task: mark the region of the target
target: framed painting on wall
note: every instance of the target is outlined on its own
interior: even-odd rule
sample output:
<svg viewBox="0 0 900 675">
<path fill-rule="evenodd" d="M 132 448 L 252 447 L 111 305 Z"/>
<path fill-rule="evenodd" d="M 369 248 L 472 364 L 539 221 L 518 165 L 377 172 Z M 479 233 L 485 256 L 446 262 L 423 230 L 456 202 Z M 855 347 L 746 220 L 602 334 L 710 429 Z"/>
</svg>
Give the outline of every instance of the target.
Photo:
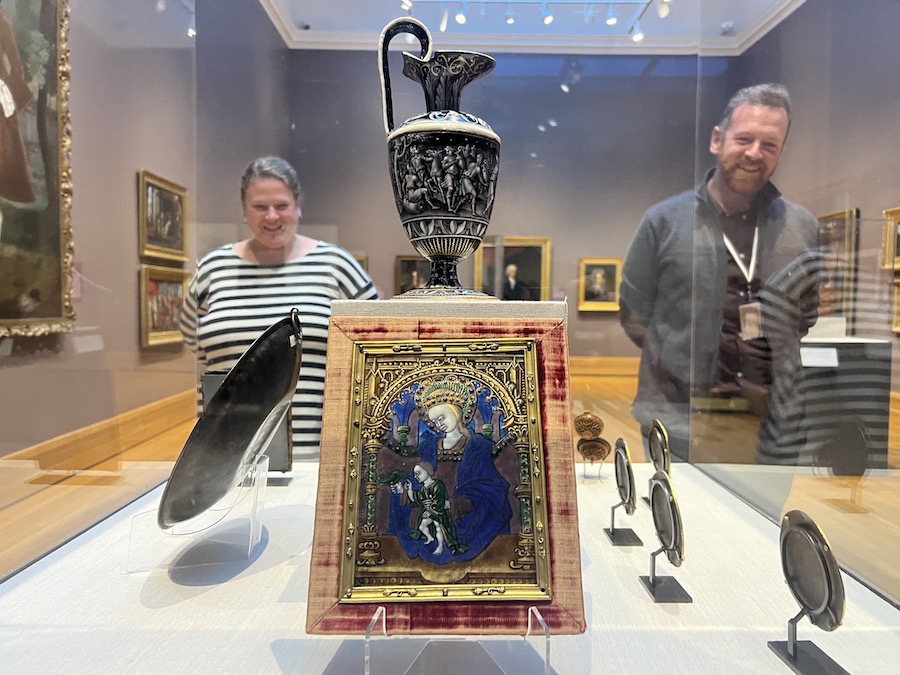
<svg viewBox="0 0 900 675">
<path fill-rule="evenodd" d="M 618 292 L 621 281 L 622 259 L 604 258 L 582 258 L 579 265 L 578 311 L 614 312 L 619 310 L 619 303 Z"/>
<path fill-rule="evenodd" d="M 368 254 L 363 254 L 357 253 L 353 255 L 354 259 L 358 262 L 364 271 L 368 272 Z"/>
<path fill-rule="evenodd" d="M 894 280 L 893 285 L 893 296 L 892 327 L 892 332 L 895 334 L 900 334 L 900 280 Z"/>
<path fill-rule="evenodd" d="M 188 258 L 186 240 L 187 192 L 185 188 L 148 171 L 142 170 L 138 173 L 140 252 L 140 256 L 185 262 Z"/>
<path fill-rule="evenodd" d="M 182 335 L 177 326 L 177 316 L 187 292 L 188 273 L 180 269 L 142 264 L 140 271 L 140 325 L 141 347 L 150 347 L 164 344 L 181 343 Z"/>
<path fill-rule="evenodd" d="M 883 228 L 882 261 L 882 269 L 900 270 L 900 235 L 900 207 L 883 210 L 883 215 L 885 220 Z"/>
<path fill-rule="evenodd" d="M 69 101 L 69 59 L 68 50 L 69 0 L 44 0 L 40 2 L 4 3 L 0 10 L 0 79 L 2 83 L 0 126 L 0 337 L 14 335 L 40 335 L 70 331 L 74 326 L 75 315 L 72 304 L 73 241 L 70 218 L 72 193 L 70 166 L 71 144 Z"/>
<path fill-rule="evenodd" d="M 852 208 L 840 212 L 819 216 L 819 245 L 824 248 L 826 275 L 825 281 L 819 288 L 819 316 L 833 315 L 846 317 L 849 332 L 852 325 L 852 317 L 855 300 L 858 266 L 859 210 Z"/>
<path fill-rule="evenodd" d="M 408 255 L 401 255 L 396 257 L 395 264 L 395 294 L 398 295 L 413 289 L 425 287 L 430 277 L 430 262 L 426 259 L 420 256 Z"/>
<path fill-rule="evenodd" d="M 507 300 L 551 300 L 551 239 L 539 237 L 502 237 L 502 260 L 498 260 L 497 247 L 492 243 L 486 241 L 478 248 L 473 256 L 474 262 L 474 289 Z M 495 276 L 499 270 L 501 278 L 499 289 L 495 287 Z"/>
</svg>

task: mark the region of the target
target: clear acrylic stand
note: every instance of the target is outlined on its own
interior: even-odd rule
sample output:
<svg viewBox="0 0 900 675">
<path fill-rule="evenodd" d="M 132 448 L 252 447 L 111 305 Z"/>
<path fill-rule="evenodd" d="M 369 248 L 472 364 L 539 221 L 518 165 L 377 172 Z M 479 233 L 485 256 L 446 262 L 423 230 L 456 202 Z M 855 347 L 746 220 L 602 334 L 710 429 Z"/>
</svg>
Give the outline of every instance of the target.
<svg viewBox="0 0 900 675">
<path fill-rule="evenodd" d="M 262 540 L 262 523 L 259 516 L 263 508 L 269 461 L 268 455 L 261 455 L 254 464 L 246 465 L 238 483 L 217 503 L 200 515 L 164 530 L 158 526 L 156 509 L 139 513 L 132 518 L 128 546 L 127 571 L 131 573 L 157 569 L 194 568 L 225 564 L 244 563 L 252 559 Z"/>
<path fill-rule="evenodd" d="M 373 638 L 377 635 L 387 638 L 385 606 L 379 606 L 374 613 L 365 632 L 364 665 L 364 675 L 401 672 L 407 675 L 440 675 L 463 672 L 477 673 L 483 675 L 514 673 L 521 675 L 542 671 L 545 675 L 550 675 L 550 630 L 537 607 L 528 607 L 527 631 L 522 640 L 528 645 L 528 639 L 534 635 L 544 634 L 544 656 L 539 665 L 536 658 L 528 659 L 521 643 L 513 641 L 457 639 L 427 639 L 422 649 L 417 649 L 409 666 L 397 662 L 406 650 L 398 648 L 384 651 L 378 668 L 373 668 L 372 648 Z M 408 642 L 417 648 L 419 641 L 388 638 L 400 642 Z M 541 627 L 535 630 L 535 622 Z"/>
</svg>

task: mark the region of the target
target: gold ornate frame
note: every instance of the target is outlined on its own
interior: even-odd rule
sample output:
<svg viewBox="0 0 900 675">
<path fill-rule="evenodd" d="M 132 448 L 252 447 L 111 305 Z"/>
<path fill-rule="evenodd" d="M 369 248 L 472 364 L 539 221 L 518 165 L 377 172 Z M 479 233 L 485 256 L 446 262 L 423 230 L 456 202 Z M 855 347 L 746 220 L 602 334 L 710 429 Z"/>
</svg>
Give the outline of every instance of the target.
<svg viewBox="0 0 900 675">
<path fill-rule="evenodd" d="M 357 343 L 351 377 L 358 395 L 352 398 L 348 439 L 343 532 L 347 551 L 340 564 L 341 603 L 550 600 L 551 594 L 544 460 L 534 339 L 503 338 L 486 343 L 467 340 Z M 443 506 L 419 505 L 424 488 L 413 491 L 413 469 L 427 464 L 449 498 Z M 428 418 L 448 409 L 459 411 L 466 430 L 455 450 L 441 446 L 442 429 Z M 437 511 L 444 511 L 448 525 L 415 525 Z M 509 506 L 509 518 L 504 529 L 494 516 L 501 503 Z M 471 510 L 454 520 L 450 514 L 459 499 Z M 391 486 L 407 482 L 408 494 L 395 494 Z M 437 536 L 437 542 L 422 542 L 422 529 Z M 484 494 L 502 484 L 508 485 L 506 494 Z M 466 521 L 481 525 L 467 530 L 472 538 L 462 537 Z"/>
<path fill-rule="evenodd" d="M 551 238 L 543 237 L 502 237 L 503 258 L 499 267 L 504 268 L 510 264 L 516 264 L 519 269 L 518 278 L 526 287 L 539 287 L 538 297 L 531 297 L 526 299 L 546 301 L 551 300 Z M 484 292 L 502 298 L 502 293 L 493 288 L 493 278 L 497 263 L 491 255 L 485 255 L 485 249 L 493 251 L 496 247 L 490 242 L 486 241 L 473 253 L 474 267 L 474 290 Z"/>
<path fill-rule="evenodd" d="M 141 256 L 182 262 L 187 260 L 187 234 L 188 198 L 187 189 L 179 185 L 146 170 L 140 170 L 138 174 L 139 216 L 139 247 Z"/>
<path fill-rule="evenodd" d="M 900 207 L 883 210 L 883 216 L 885 220 L 883 228 L 882 259 L 881 269 L 892 270 L 900 270 L 900 246 L 898 246 L 898 240 L 900 240 Z"/>
<path fill-rule="evenodd" d="M 852 323 L 856 291 L 858 263 L 859 223 L 859 209 L 852 208 L 818 217 L 819 225 L 819 241 L 825 252 L 826 282 L 819 287 L 819 316 L 834 314 L 846 317 L 848 330 L 852 330 Z"/>
<path fill-rule="evenodd" d="M 182 342 L 182 336 L 176 325 L 177 313 L 186 296 L 189 276 L 187 272 L 176 268 L 148 265 L 142 265 L 140 271 L 140 324 L 141 348 Z"/>
<path fill-rule="evenodd" d="M 14 11 L 33 10 L 24 17 L 16 13 L 12 22 L 5 17 L 6 6 L 0 12 L 0 28 L 9 27 L 10 36 L 37 35 L 44 39 L 29 39 L 27 49 L 48 52 L 47 61 L 34 73 L 25 68 L 22 83 L 28 84 L 13 116 L 4 120 L 18 135 L 23 127 L 17 118 L 28 116 L 41 119 L 39 138 L 24 138 L 23 147 L 30 174 L 26 180 L 34 187 L 34 199 L 29 202 L 1 200 L 4 236 L 0 241 L 0 337 L 15 335 L 31 336 L 67 332 L 73 329 L 75 317 L 72 301 L 72 272 L 74 252 L 70 217 L 72 195 L 71 160 L 71 127 L 69 107 L 70 71 L 68 47 L 69 0 L 43 0 L 43 3 L 17 3 Z M 33 64 L 35 54 L 22 54 L 22 61 Z M 23 40 L 12 54 L 20 52 L 25 44 Z M 35 148 L 50 148 L 49 156 Z M 43 170 L 33 164 L 41 161 Z"/>
<path fill-rule="evenodd" d="M 619 311 L 619 291 L 621 279 L 623 260 L 616 258 L 581 258 L 579 265 L 578 311 L 611 312 Z M 606 292 L 602 296 L 592 290 L 589 281 L 596 271 L 603 271 L 606 284 Z"/>
</svg>

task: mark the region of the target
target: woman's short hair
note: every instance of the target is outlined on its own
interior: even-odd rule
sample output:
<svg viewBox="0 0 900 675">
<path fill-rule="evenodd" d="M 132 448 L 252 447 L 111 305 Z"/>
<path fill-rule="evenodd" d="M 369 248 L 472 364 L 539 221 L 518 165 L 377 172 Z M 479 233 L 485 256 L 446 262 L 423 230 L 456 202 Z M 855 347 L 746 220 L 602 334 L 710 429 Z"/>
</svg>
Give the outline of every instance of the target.
<svg viewBox="0 0 900 675">
<path fill-rule="evenodd" d="M 295 200 L 299 203 L 301 199 L 301 190 L 296 170 L 285 160 L 276 156 L 268 156 L 255 159 L 247 166 L 241 178 L 241 202 L 245 199 L 247 189 L 253 181 L 263 179 L 276 179 L 281 181 L 292 193 Z"/>
</svg>

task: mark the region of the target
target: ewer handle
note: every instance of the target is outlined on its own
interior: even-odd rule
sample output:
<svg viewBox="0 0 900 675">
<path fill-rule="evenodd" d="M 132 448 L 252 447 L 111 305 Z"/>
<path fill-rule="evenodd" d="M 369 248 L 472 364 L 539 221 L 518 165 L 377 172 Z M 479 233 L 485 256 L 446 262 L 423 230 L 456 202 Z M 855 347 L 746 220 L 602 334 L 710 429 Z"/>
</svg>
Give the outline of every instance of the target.
<svg viewBox="0 0 900 675">
<path fill-rule="evenodd" d="M 432 53 L 432 41 L 430 33 L 423 23 L 411 17 L 400 17 L 387 24 L 383 30 L 380 38 L 378 55 L 381 80 L 384 124 L 386 134 L 390 134 L 394 129 L 393 110 L 391 96 L 388 56 L 388 47 L 392 38 L 401 33 L 410 33 L 419 39 L 421 51 L 419 57 L 425 60 L 430 60 Z"/>
</svg>

